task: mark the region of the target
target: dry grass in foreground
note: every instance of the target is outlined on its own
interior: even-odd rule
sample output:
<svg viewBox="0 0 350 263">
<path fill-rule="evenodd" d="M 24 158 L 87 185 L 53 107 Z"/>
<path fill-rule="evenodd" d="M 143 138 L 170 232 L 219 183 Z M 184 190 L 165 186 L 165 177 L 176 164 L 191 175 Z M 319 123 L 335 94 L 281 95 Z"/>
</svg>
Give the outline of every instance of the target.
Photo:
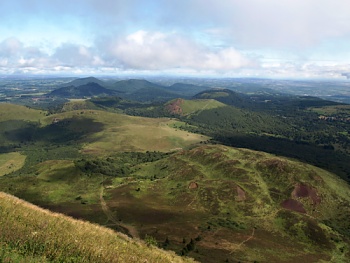
<svg viewBox="0 0 350 263">
<path fill-rule="evenodd" d="M 55 213 L 40 208 L 10 195 L 0 192 L 0 262 L 115 262 L 194 262 L 192 259 L 180 257 L 171 252 L 164 251 L 152 246 L 149 247 L 145 244 L 139 241 L 131 239 L 124 235 L 103 227 Z"/>
</svg>

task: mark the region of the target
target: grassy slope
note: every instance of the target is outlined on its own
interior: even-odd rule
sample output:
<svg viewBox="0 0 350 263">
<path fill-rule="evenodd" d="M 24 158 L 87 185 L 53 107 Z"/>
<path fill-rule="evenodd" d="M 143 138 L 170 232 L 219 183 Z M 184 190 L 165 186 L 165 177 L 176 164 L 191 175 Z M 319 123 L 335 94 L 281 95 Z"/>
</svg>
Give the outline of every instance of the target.
<svg viewBox="0 0 350 263">
<path fill-rule="evenodd" d="M 47 124 L 51 123 L 54 118 L 62 120 L 70 118 L 85 118 L 92 119 L 94 123 L 102 123 L 103 127 L 102 131 L 93 134 L 85 139 L 82 151 L 85 153 L 97 154 L 101 155 L 110 154 L 116 151 L 170 151 L 179 148 L 184 148 L 192 144 L 208 139 L 207 137 L 172 128 L 173 121 L 167 118 L 146 118 L 129 116 L 121 114 L 92 110 L 84 111 L 72 111 L 53 115 L 46 118 L 43 122 Z M 71 128 L 78 132 L 92 127 L 85 127 L 81 126 L 75 127 L 71 126 Z"/>
<path fill-rule="evenodd" d="M 216 100 L 212 99 L 199 99 L 197 100 L 184 100 L 183 104 L 181 106 L 184 115 L 187 115 L 207 109 L 212 109 L 220 107 L 226 106 L 226 105 Z"/>
<path fill-rule="evenodd" d="M 29 135 L 25 130 L 26 129 L 30 130 L 32 126 L 39 125 L 41 119 L 45 117 L 45 112 L 43 111 L 31 109 L 27 107 L 8 103 L 0 103 L 0 150 L 2 152 L 6 152 L 10 151 L 5 148 L 11 145 L 11 149 L 15 147 L 12 145 L 19 145 L 17 144 Z M 6 150 L 2 150 L 3 147 Z M 7 157 L 2 156 L 6 159 Z"/>
<path fill-rule="evenodd" d="M 201 236 L 200 240 L 196 241 L 196 250 L 188 252 L 190 256 L 208 262 L 215 262 L 227 260 L 285 262 L 314 262 L 322 260 L 344 263 L 349 256 L 349 245 L 350 227 L 348 221 L 350 214 L 349 186 L 333 175 L 315 167 L 257 152 L 220 146 L 204 146 L 176 154 L 169 158 L 152 163 L 142 164 L 135 168 L 133 174 L 127 178 L 108 178 L 98 174 L 86 175 L 76 168 L 72 160 L 51 160 L 39 163 L 31 169 L 31 176 L 1 177 L 0 189 L 17 195 L 34 202 L 71 215 L 114 227 L 110 218 L 116 218 L 124 224 L 134 227 L 141 237 L 147 234 L 154 236 L 162 243 L 167 237 L 171 243 L 166 247 L 180 253 L 191 239 Z M 64 127 L 75 133 L 91 130 L 91 132 L 73 143 L 84 143 L 83 152 L 104 155 L 111 154 L 115 151 L 136 150 L 155 150 L 168 151 L 175 148 L 180 148 L 207 138 L 170 128 L 177 122 L 165 118 L 157 119 L 134 117 L 124 115 L 91 110 L 80 110 L 44 117 L 37 111 L 30 110 L 19 119 L 36 121 L 40 119 L 43 126 L 54 128 L 51 124 L 53 119 L 69 120 L 69 124 Z M 317 188 L 317 194 L 323 199 L 319 205 L 313 206 L 307 198 L 299 199 L 308 213 L 302 214 L 280 208 L 282 202 L 291 197 L 294 188 L 299 182 Z M 106 205 L 102 208 L 101 193 L 101 185 L 106 188 L 104 192 Z M 27 112 L 28 108 L 16 106 L 11 110 Z M 194 189 L 187 188 L 193 180 L 200 186 Z M 240 200 L 238 186 L 245 194 L 246 199 Z M 52 151 L 61 149 L 54 146 Z"/>
<path fill-rule="evenodd" d="M 55 210 L 117 229 L 124 226 L 132 236 L 144 237 L 148 235 L 155 237 L 160 245 L 204 262 L 242 261 L 283 262 L 346 262 L 349 255 L 350 224 L 348 220 L 350 216 L 350 187 L 335 175 L 313 166 L 260 152 L 217 145 L 215 146 L 206 145 L 179 152 L 160 160 L 136 165 L 128 177 L 110 177 L 97 174 L 84 175 L 70 160 L 50 161 L 38 164 L 35 168 L 37 176 L 13 177 L 1 177 L 1 189 Z M 315 205 L 309 197 L 294 198 L 293 192 L 299 183 L 314 188 L 321 201 Z M 282 208 L 281 203 L 288 199 L 294 199 L 302 204 L 307 213 L 300 213 Z M 188 251 L 184 250 L 191 240 L 195 240 L 195 249 Z M 198 188 L 189 189 L 190 182 L 197 182 Z M 165 246 L 166 238 L 169 242 Z"/>
<path fill-rule="evenodd" d="M 32 121 L 36 122 L 37 121 L 44 116 L 44 112 L 43 111 L 31 109 L 24 106 L 17 105 L 5 103 L 0 103 L 0 122 L 12 120 L 21 120 Z"/>
<path fill-rule="evenodd" d="M 97 107 L 92 103 L 84 99 L 71 99 L 69 102 L 64 104 L 62 108 L 62 112 L 65 112 L 75 110 L 80 110 L 93 109 L 97 109 Z"/>
<path fill-rule="evenodd" d="M 20 169 L 24 164 L 26 156 L 25 158 L 25 156 L 21 154 L 16 152 L 11 152 L 13 153 L 1 154 L 0 155 L 0 176 L 1 176 L 5 175 Z"/>
<path fill-rule="evenodd" d="M 335 114 L 341 115 L 343 114 L 349 116 L 350 112 L 350 105 L 336 105 L 338 106 L 333 106 L 315 107 L 309 109 L 311 110 L 318 113 L 319 114 L 325 115 L 327 116 Z"/>
<path fill-rule="evenodd" d="M 200 96 L 204 99 L 207 98 L 216 99 L 214 98 L 227 97 L 230 95 L 227 92 L 223 91 L 217 91 L 215 92 L 213 91 L 209 93 L 202 92 Z"/>
<path fill-rule="evenodd" d="M 334 175 L 309 165 L 263 153 L 242 149 L 237 149 L 221 146 L 203 146 L 187 151 L 180 152 L 166 159 L 150 164 L 142 164 L 133 177 L 145 176 L 143 180 L 139 179 L 120 186 L 121 180 L 117 179 L 108 191 L 110 198 L 107 204 L 122 219 L 136 226 L 142 234 L 148 233 L 156 236 L 159 241 L 169 238 L 172 250 L 179 251 L 186 245 L 181 242 L 183 238 L 190 240 L 200 236 L 201 238 L 196 244 L 197 251 L 188 252 L 190 256 L 205 262 L 219 262 L 227 259 L 232 260 L 272 262 L 317 262 L 322 261 L 345 262 L 349 255 L 350 224 L 347 219 L 350 215 L 349 186 Z M 293 198 L 304 205 L 306 213 L 300 213 L 282 208 L 281 203 L 292 198 L 293 189 L 300 183 L 316 189 L 318 196 L 322 199 L 320 204 L 313 205 L 309 198 Z M 196 182 L 199 188 L 189 189 L 190 182 Z M 240 197 L 238 187 L 245 193 L 244 198 Z M 153 175 L 157 178 L 166 178 L 153 181 Z M 137 212 L 133 211 L 137 206 Z"/>
<path fill-rule="evenodd" d="M 36 176 L 1 177 L 1 190 L 15 194 L 33 202 L 73 216 L 90 220 L 117 229 L 122 226 L 141 237 L 148 235 L 154 236 L 161 245 L 168 238 L 169 244 L 166 248 L 181 253 L 191 240 L 200 237 L 195 243 L 195 250 L 184 253 L 203 262 L 237 261 L 288 262 L 317 262 L 321 261 L 344 262 L 349 255 L 350 228 L 348 219 L 350 215 L 350 190 L 348 185 L 334 175 L 312 166 L 263 153 L 216 145 L 218 146 L 203 146 L 180 152 L 162 160 L 138 165 L 133 168 L 133 173 L 127 177 L 118 178 L 108 177 L 97 174 L 85 175 L 68 160 L 42 162 L 34 168 Z M 296 199 L 304 205 L 306 213 L 299 213 L 281 208 L 281 204 L 284 200 L 292 198 L 292 192 L 299 183 L 315 188 L 322 202 L 314 206 L 308 197 Z M 199 188 L 189 189 L 190 182 L 196 182 Z M 238 187 L 244 192 L 244 198 L 240 197 Z"/>
<path fill-rule="evenodd" d="M 216 100 L 212 99 L 195 99 L 191 100 L 179 99 L 174 99 L 176 100 L 172 100 L 165 104 L 165 108 L 171 113 L 186 116 L 196 113 L 197 114 L 202 111 L 204 110 L 213 109 L 226 106 L 226 105 Z"/>
<path fill-rule="evenodd" d="M 148 247 L 144 244 L 138 241 L 133 240 L 123 235 L 106 228 L 70 218 L 62 215 L 53 213 L 30 204 L 10 195 L 0 192 L 0 262 L 13 262 L 13 260 L 20 262 L 194 262 L 190 259 L 181 258 L 172 253 L 163 251 L 154 247 Z"/>
</svg>

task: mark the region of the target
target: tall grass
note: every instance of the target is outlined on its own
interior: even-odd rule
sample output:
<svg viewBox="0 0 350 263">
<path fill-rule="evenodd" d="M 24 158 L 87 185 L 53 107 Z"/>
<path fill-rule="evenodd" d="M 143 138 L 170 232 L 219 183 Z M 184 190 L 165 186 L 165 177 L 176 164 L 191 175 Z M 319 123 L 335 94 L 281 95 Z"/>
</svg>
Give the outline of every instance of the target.
<svg viewBox="0 0 350 263">
<path fill-rule="evenodd" d="M 86 222 L 73 219 L 66 216 L 45 210 L 10 195 L 0 192 L 0 262 L 115 262 L 193 262 L 192 259 L 178 257 L 173 253 L 164 251 L 154 247 L 149 247 L 145 244 L 130 238 L 122 234 L 114 232 L 113 230 Z"/>
</svg>

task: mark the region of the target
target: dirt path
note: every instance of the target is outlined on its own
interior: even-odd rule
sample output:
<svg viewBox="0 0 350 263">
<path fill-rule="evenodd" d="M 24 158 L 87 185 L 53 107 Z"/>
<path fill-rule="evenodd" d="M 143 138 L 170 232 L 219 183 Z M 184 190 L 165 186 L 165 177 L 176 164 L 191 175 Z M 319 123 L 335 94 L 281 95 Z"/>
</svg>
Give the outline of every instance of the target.
<svg viewBox="0 0 350 263">
<path fill-rule="evenodd" d="M 237 247 L 230 252 L 230 254 L 234 253 L 236 250 L 240 249 L 240 248 L 243 244 L 247 242 L 254 237 L 255 232 L 255 228 L 253 228 L 252 234 L 246 239 L 237 245 Z"/>
<path fill-rule="evenodd" d="M 184 116 L 188 117 L 195 113 L 199 114 L 201 112 L 207 108 L 210 103 L 211 105 L 212 101 L 207 101 L 209 102 L 205 104 L 201 109 L 192 111 L 193 112 L 188 113 L 185 115 Z"/>
<path fill-rule="evenodd" d="M 123 223 L 117 220 L 110 209 L 109 208 L 103 196 L 104 194 L 104 186 L 101 186 L 100 195 L 100 201 L 101 207 L 105 215 L 107 216 L 108 220 L 109 221 L 113 223 L 113 225 L 119 226 L 126 229 L 133 238 L 140 238 L 138 232 L 135 227 Z"/>
</svg>

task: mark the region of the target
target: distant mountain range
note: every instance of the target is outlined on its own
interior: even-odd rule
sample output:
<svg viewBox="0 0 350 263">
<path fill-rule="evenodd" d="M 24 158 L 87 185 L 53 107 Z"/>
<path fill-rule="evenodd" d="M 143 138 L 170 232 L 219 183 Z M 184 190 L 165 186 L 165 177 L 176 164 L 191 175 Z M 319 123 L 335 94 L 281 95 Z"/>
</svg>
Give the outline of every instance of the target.
<svg viewBox="0 0 350 263">
<path fill-rule="evenodd" d="M 143 102 L 166 101 L 180 97 L 189 98 L 202 91 L 203 91 L 209 88 L 205 87 L 188 84 L 176 83 L 167 87 L 144 80 L 136 79 L 124 80 L 113 83 L 103 81 L 93 77 L 86 78 L 80 78 L 59 86 L 61 87 L 48 94 L 50 96 L 54 96 L 68 98 L 75 98 L 98 97 L 109 95 L 117 95 L 125 99 Z"/>
<path fill-rule="evenodd" d="M 71 98 L 77 98 L 106 97 L 110 96 L 117 97 L 123 100 L 145 103 L 164 103 L 177 98 L 188 99 L 212 99 L 231 106 L 259 111 L 263 110 L 274 111 L 282 106 L 287 107 L 303 107 L 334 105 L 338 103 L 321 99 L 316 97 L 306 96 L 299 96 L 283 93 L 259 86 L 255 86 L 239 87 L 241 88 L 238 92 L 236 87 L 231 89 L 227 88 L 212 88 L 208 87 L 182 83 L 176 83 L 169 86 L 165 86 L 147 81 L 142 79 L 132 79 L 113 82 L 103 81 L 93 77 L 76 79 L 63 85 L 46 95 L 50 97 Z"/>
</svg>

